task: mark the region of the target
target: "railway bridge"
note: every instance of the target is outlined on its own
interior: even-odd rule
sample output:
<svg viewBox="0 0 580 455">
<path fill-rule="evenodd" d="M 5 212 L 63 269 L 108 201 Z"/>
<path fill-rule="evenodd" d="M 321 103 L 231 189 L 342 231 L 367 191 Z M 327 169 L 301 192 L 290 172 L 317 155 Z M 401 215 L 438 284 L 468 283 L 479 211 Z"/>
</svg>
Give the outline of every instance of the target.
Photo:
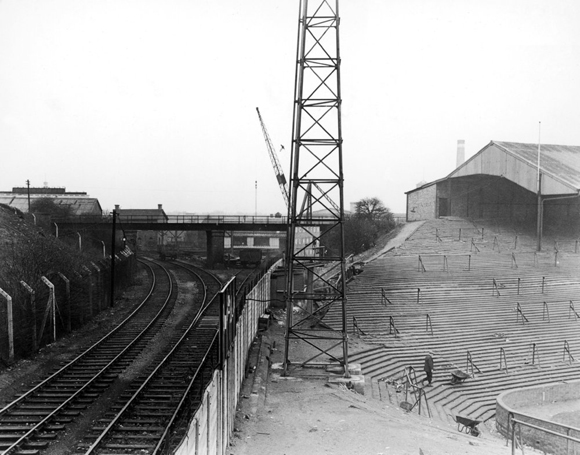
<svg viewBox="0 0 580 455">
<path fill-rule="evenodd" d="M 241 231 L 252 232 L 274 232 L 287 231 L 287 217 L 235 215 L 167 215 L 163 218 L 146 215 L 134 215 L 116 214 L 114 211 L 112 215 L 101 216 L 85 215 L 62 218 L 53 220 L 53 228 L 57 237 L 60 231 L 86 232 L 87 231 L 100 232 L 103 237 L 105 232 L 117 232 L 119 236 L 139 231 L 165 231 L 169 232 L 182 231 L 206 231 L 206 248 L 208 265 L 212 266 L 217 263 L 223 262 L 224 256 L 224 237 L 226 232 Z M 323 224 L 329 220 L 322 218 L 313 220 L 314 225 Z"/>
<path fill-rule="evenodd" d="M 235 215 L 167 215 L 162 219 L 156 216 L 116 214 L 114 211 L 111 215 L 101 216 L 87 215 L 73 216 L 53 220 L 53 227 L 57 236 L 61 230 L 80 231 L 119 232 L 119 235 L 126 235 L 132 232 L 143 231 L 206 231 L 206 246 L 208 265 L 211 266 L 224 260 L 224 237 L 226 232 L 241 231 L 273 232 L 286 231 L 287 227 L 287 217 Z"/>
</svg>

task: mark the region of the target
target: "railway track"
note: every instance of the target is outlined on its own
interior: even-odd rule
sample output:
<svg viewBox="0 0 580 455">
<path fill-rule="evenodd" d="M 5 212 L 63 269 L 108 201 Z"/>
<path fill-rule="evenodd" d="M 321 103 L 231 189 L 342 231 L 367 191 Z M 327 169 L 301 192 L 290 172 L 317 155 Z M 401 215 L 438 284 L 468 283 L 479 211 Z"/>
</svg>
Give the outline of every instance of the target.
<svg viewBox="0 0 580 455">
<path fill-rule="evenodd" d="M 171 350 L 152 363 L 156 366 L 132 383 L 130 388 L 92 430 L 84 442 L 78 446 L 76 453 L 83 454 L 125 454 L 129 453 L 150 454 L 167 453 L 180 442 L 188 424 L 190 415 L 196 410 L 205 388 L 219 362 L 219 303 L 215 297 L 221 285 L 213 276 L 201 270 L 194 270 L 191 266 L 179 265 L 191 273 L 196 273 L 204 284 L 204 297 L 200 302 L 199 311 L 192 321 L 175 332 Z M 213 283 L 211 291 L 209 283 Z"/>
<path fill-rule="evenodd" d="M 194 318 L 199 318 L 200 309 L 204 307 L 210 295 L 214 295 L 222 287 L 217 279 L 207 274 L 196 273 L 196 285 L 201 295 L 188 302 L 189 297 L 199 293 L 188 292 L 187 297 L 179 304 L 177 283 L 191 282 L 193 268 L 173 267 L 171 272 L 159 263 L 147 261 L 146 266 L 152 279 L 152 285 L 146 298 L 117 328 L 72 360 L 0 410 L 0 454 L 34 455 L 45 451 L 64 429 L 74 424 L 110 389 L 114 389 L 120 375 L 125 375 L 137 363 L 149 373 L 160 369 L 154 366 L 160 356 L 183 360 L 181 371 L 174 363 L 173 378 L 192 373 L 191 367 L 184 367 L 188 350 L 176 351 L 172 355 L 167 354 L 174 341 L 166 333 L 183 334 Z M 112 410 L 128 416 L 127 409 L 134 409 L 135 400 L 127 397 L 151 380 L 133 381 L 131 388 L 118 388 L 120 396 Z M 98 438 L 88 453 L 100 453 L 98 448 L 106 438 Z M 205 336 L 202 329 L 207 322 L 201 322 L 198 336 L 200 340 Z M 123 401 L 130 405 L 117 409 Z M 106 416 L 112 422 L 117 422 L 118 418 Z M 190 345 L 189 355 L 193 355 L 192 351 L 195 343 Z M 208 332 L 217 331 L 212 327 Z M 157 373 L 159 379 L 164 375 Z"/>
</svg>

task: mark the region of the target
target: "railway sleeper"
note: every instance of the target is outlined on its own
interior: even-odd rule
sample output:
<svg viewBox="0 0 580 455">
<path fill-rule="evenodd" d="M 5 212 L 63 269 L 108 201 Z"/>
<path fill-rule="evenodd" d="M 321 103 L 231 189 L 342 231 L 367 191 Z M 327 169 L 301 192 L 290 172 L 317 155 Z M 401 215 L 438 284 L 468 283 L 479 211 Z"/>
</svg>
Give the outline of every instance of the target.
<svg viewBox="0 0 580 455">
<path fill-rule="evenodd" d="M 141 402 L 136 405 L 134 409 L 139 412 L 148 411 L 152 412 L 156 410 L 161 411 L 165 408 L 169 409 L 173 407 L 172 404 L 175 404 L 172 402 L 168 403 L 164 401 L 165 402 L 158 402 L 158 404 L 152 401 L 147 402 Z"/>
<path fill-rule="evenodd" d="M 0 431 L 30 431 L 30 425 L 0 425 Z M 65 426 L 62 424 L 52 424 L 43 427 L 43 430 L 50 432 L 65 430 Z"/>
<path fill-rule="evenodd" d="M 34 424 L 40 421 L 44 418 L 42 415 L 29 416 L 27 415 L 25 420 L 21 416 L 5 415 L 0 420 L 0 425 L 25 424 Z M 72 422 L 72 418 L 60 415 L 55 417 L 51 420 L 55 425 L 64 424 L 69 424 Z"/>
<path fill-rule="evenodd" d="M 173 410 L 169 409 L 164 410 L 157 407 L 151 407 L 149 411 L 149 409 L 144 409 L 140 406 L 134 411 L 134 415 L 138 415 L 141 417 L 152 418 L 156 418 L 158 422 L 160 418 L 164 417 L 173 416 Z M 112 406 L 110 411 L 120 411 L 122 408 L 122 406 Z M 112 413 L 112 418 L 117 415 Z"/>
<path fill-rule="evenodd" d="M 86 382 L 87 379 L 91 379 L 101 370 L 96 370 L 93 372 L 67 372 L 67 374 L 57 378 L 56 382 L 76 382 L 81 381 Z M 109 370 L 100 376 L 100 379 L 115 379 L 118 375 L 116 374 L 112 374 Z"/>
<path fill-rule="evenodd" d="M 69 391 L 63 392 L 65 391 L 55 391 L 53 392 L 49 390 L 37 393 L 35 396 L 30 398 L 30 401 L 53 401 L 57 399 L 63 400 L 68 398 L 79 389 L 74 389 Z M 28 402 L 29 400 L 25 401 Z"/>
<path fill-rule="evenodd" d="M 62 403 L 62 397 L 58 396 L 37 396 L 35 397 L 31 397 L 26 400 L 27 403 Z M 75 399 L 75 403 L 84 403 L 89 404 L 93 402 L 94 398 L 82 397 Z M 71 395 L 67 395 L 67 397 L 69 396 Z"/>
<path fill-rule="evenodd" d="M 54 403 L 48 403 L 44 404 L 40 403 L 35 404 L 33 403 L 25 403 L 18 408 L 19 410 L 28 409 L 37 409 L 41 410 L 43 409 L 51 411 L 51 410 L 55 409 Z M 67 405 L 67 410 L 75 409 L 82 410 L 87 408 L 87 404 L 71 404 Z"/>
<path fill-rule="evenodd" d="M 127 425 L 141 425 L 156 424 L 160 421 L 159 420 L 158 418 L 142 418 L 138 417 L 140 418 L 126 419 L 124 420 L 124 424 Z M 100 419 L 99 422 L 104 425 L 107 426 L 111 423 L 111 419 Z"/>
<path fill-rule="evenodd" d="M 165 430 L 165 427 L 157 425 L 153 425 L 149 426 L 143 425 L 145 426 L 121 426 L 118 431 L 135 432 L 141 432 L 145 431 L 150 432 L 161 432 Z M 108 427 L 99 425 L 92 427 L 92 431 L 101 432 Z M 151 423 L 158 423 L 156 421 Z"/>
<path fill-rule="evenodd" d="M 118 429 L 117 432 L 108 437 L 113 440 L 126 439 L 134 440 L 137 439 L 145 439 L 143 440 L 151 439 L 158 440 L 162 433 L 163 432 L 158 432 L 154 434 L 145 434 L 141 429 L 141 433 L 137 434 L 127 433 L 121 433 Z M 92 435 L 90 434 L 83 437 L 86 439 L 95 439 L 101 435 L 97 434 Z"/>
<path fill-rule="evenodd" d="M 173 394 L 157 394 L 145 392 L 142 398 L 140 399 L 143 401 L 169 401 L 174 399 L 175 398 Z M 125 398 L 130 398 L 134 395 L 132 394 L 124 394 L 120 397 Z M 176 396 L 179 397 L 179 395 Z"/>
<path fill-rule="evenodd" d="M 97 369 L 90 369 L 72 370 L 68 370 L 56 379 L 60 380 L 63 379 L 85 378 L 89 378 L 94 377 L 95 374 L 100 372 L 104 369 L 99 368 Z M 107 376 L 112 374 L 109 369 L 102 372 L 102 376 Z"/>
<path fill-rule="evenodd" d="M 105 448 L 115 450 L 120 450 L 124 451 L 133 450 L 150 450 L 155 448 L 155 444 L 145 444 L 147 443 L 139 444 L 118 444 L 108 443 L 110 444 L 105 444 Z M 121 453 L 127 453 L 126 451 Z"/>
<path fill-rule="evenodd" d="M 22 436 L 22 433 L 10 433 L 8 434 L 0 434 L 0 444 L 5 441 L 8 440 L 16 441 L 17 440 Z M 34 439 L 52 440 L 56 439 L 57 435 L 56 433 L 39 433 L 34 435 Z"/>
<path fill-rule="evenodd" d="M 44 411 L 34 410 L 19 409 L 12 412 L 11 413 L 12 416 L 30 416 L 32 417 L 37 416 L 46 417 L 48 413 Z M 81 411 L 71 410 L 67 410 L 60 413 L 65 416 L 75 417 L 79 415 Z M 61 421 L 59 418 L 57 421 Z"/>
</svg>

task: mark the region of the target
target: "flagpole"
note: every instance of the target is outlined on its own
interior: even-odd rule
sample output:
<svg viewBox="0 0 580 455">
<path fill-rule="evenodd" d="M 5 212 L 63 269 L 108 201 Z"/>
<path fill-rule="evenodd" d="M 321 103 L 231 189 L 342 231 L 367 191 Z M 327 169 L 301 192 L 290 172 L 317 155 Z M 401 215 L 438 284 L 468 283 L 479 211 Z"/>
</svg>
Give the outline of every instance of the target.
<svg viewBox="0 0 580 455">
<path fill-rule="evenodd" d="M 542 208 L 541 185 L 541 172 L 540 167 L 541 145 L 541 122 L 540 120 L 538 130 L 538 140 L 537 163 L 537 251 L 541 251 L 542 247 L 542 231 L 543 217 Z"/>
</svg>

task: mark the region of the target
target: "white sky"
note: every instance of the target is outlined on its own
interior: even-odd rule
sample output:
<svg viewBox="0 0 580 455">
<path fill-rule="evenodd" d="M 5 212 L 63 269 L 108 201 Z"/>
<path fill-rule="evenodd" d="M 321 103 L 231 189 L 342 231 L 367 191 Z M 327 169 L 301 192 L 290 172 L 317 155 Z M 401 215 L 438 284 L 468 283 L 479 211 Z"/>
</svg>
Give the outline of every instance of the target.
<svg viewBox="0 0 580 455">
<path fill-rule="evenodd" d="M 275 146 L 287 149 L 278 156 L 288 176 L 298 11 L 298 0 L 0 0 L 0 191 L 30 184 L 66 187 L 68 191 L 86 191 L 110 211 L 118 203 L 123 208 L 154 208 L 161 203 L 167 211 L 246 213 L 266 214 L 286 211 L 265 146 L 255 107 L 259 107 Z M 457 139 L 466 140 L 466 158 L 474 154 L 492 140 L 537 143 L 540 120 L 542 143 L 580 145 L 580 2 L 573 0 L 344 0 L 340 1 L 345 195 L 346 203 L 376 196 L 395 212 L 405 212 L 405 193 L 419 182 L 442 178 L 455 168 Z"/>
</svg>

